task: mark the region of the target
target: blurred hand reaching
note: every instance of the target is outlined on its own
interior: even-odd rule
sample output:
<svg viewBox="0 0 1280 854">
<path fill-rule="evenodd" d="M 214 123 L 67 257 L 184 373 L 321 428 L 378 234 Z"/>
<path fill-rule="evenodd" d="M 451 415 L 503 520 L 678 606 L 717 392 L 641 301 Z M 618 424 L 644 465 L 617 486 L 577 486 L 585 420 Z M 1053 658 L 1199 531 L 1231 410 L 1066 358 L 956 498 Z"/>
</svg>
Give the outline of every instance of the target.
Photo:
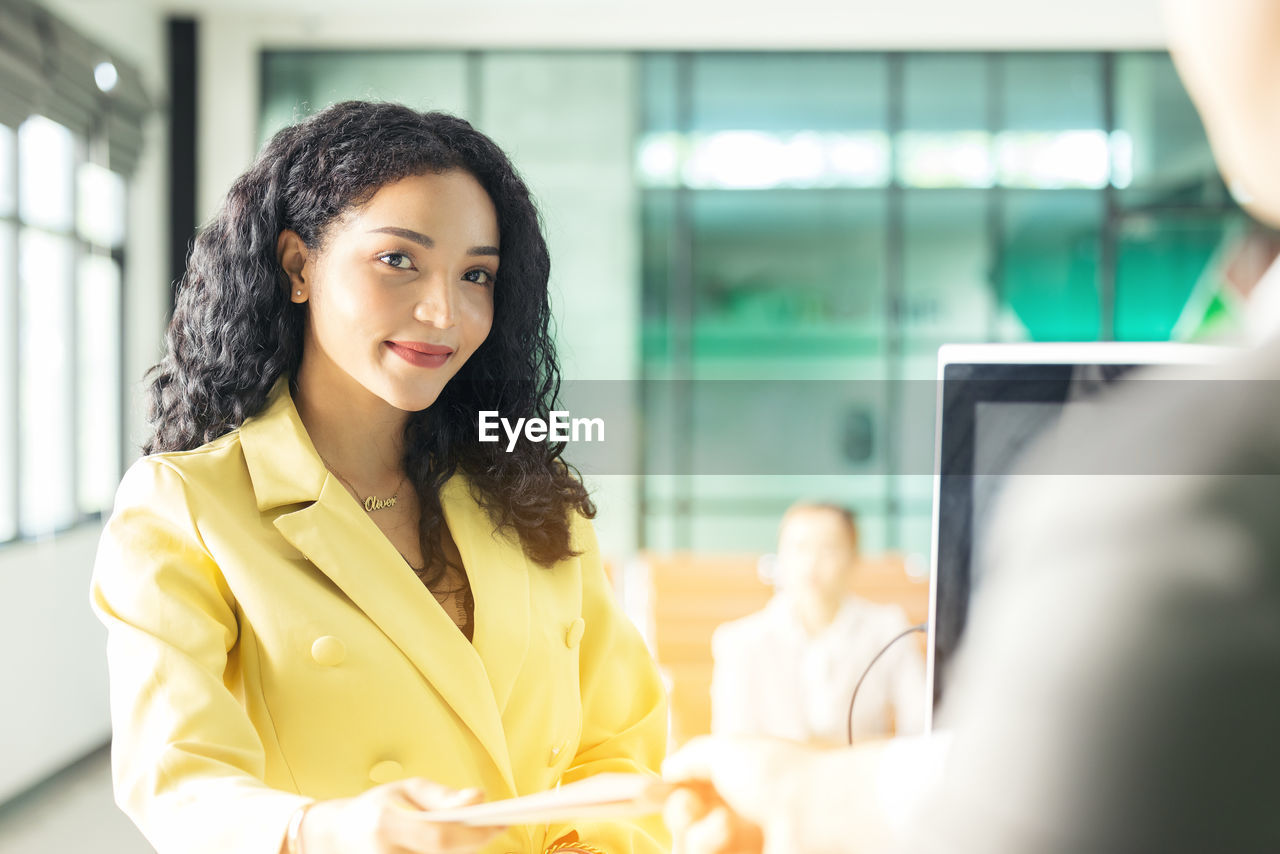
<svg viewBox="0 0 1280 854">
<path fill-rule="evenodd" d="M 665 804 L 664 817 L 673 833 L 674 843 L 673 854 L 791 854 L 788 844 L 794 813 L 791 803 L 796 781 L 807 777 L 807 768 L 821 752 L 798 744 L 777 739 L 746 737 L 701 737 L 693 740 L 664 763 L 664 776 L 668 781 L 681 784 Z"/>
</svg>

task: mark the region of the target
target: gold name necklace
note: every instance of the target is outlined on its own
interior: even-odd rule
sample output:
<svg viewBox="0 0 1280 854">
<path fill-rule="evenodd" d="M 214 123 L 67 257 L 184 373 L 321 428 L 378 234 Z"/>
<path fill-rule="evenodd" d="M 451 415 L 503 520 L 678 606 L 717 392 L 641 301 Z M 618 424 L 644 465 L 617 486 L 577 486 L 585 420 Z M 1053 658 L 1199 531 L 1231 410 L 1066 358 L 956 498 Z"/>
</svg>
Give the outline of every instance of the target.
<svg viewBox="0 0 1280 854">
<path fill-rule="evenodd" d="M 385 499 L 370 495 L 363 499 L 359 498 L 360 491 L 340 473 L 325 461 L 324 461 L 327 468 L 335 474 L 355 495 L 367 512 L 371 513 L 384 509 L 391 508 L 396 505 L 399 493 L 405 482 L 407 475 L 403 474 L 400 481 L 391 497 Z"/>
</svg>

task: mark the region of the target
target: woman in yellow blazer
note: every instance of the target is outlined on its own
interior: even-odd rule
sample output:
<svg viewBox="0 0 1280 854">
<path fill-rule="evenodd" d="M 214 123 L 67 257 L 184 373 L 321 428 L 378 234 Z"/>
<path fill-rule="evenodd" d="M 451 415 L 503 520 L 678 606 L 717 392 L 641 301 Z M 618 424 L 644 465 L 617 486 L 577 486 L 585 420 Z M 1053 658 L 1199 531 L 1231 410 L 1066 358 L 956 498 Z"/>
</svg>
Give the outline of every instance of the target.
<svg viewBox="0 0 1280 854">
<path fill-rule="evenodd" d="M 375 852 L 591 852 L 649 854 L 669 849 L 660 819 L 516 827 L 499 834 L 428 821 L 431 809 L 531 793 L 605 771 L 655 773 L 666 744 L 665 698 L 647 649 L 611 598 L 590 521 L 595 509 L 554 446 L 523 439 L 514 449 L 478 441 L 478 409 L 521 418 L 548 411 L 559 380 L 548 328 L 546 249 L 527 190 L 501 151 L 462 120 L 393 105 L 347 102 L 330 108 L 274 137 L 197 240 L 150 396 L 155 435 L 120 487 L 95 566 L 91 602 L 108 629 L 116 799 L 161 854 L 313 854 Z"/>
</svg>

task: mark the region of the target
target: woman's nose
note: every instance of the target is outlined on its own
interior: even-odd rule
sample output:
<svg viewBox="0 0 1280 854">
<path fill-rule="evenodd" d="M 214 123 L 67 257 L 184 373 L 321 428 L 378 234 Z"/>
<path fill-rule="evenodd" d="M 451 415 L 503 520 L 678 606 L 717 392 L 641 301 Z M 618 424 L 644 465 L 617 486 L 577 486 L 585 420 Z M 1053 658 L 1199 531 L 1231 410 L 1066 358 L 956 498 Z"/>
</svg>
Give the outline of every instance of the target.
<svg viewBox="0 0 1280 854">
<path fill-rule="evenodd" d="M 414 309 L 414 316 L 419 322 L 426 323 L 441 329 L 450 328 L 454 322 L 453 299 L 454 295 L 443 276 L 433 275 L 428 278 L 424 289 L 420 294 Z"/>
</svg>

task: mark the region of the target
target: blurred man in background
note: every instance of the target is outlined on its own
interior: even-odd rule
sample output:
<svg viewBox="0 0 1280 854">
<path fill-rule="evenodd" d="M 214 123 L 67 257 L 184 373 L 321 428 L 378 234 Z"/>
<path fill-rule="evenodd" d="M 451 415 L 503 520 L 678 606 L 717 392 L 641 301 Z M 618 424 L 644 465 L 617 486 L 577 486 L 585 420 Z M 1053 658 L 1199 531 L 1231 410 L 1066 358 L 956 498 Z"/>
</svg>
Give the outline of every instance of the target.
<svg viewBox="0 0 1280 854">
<path fill-rule="evenodd" d="M 822 746 L 847 745 L 851 696 L 860 678 L 879 651 L 910 626 L 902 607 L 871 602 L 850 592 L 859 561 L 857 518 L 847 509 L 833 504 L 803 502 L 794 505 L 784 514 L 779 531 L 775 596 L 763 610 L 719 627 L 713 637 L 712 732 L 718 735 L 768 735 Z M 917 646 L 905 640 L 886 652 L 860 685 L 852 725 L 855 739 L 921 732 L 924 723 L 925 683 L 924 665 Z"/>
</svg>

